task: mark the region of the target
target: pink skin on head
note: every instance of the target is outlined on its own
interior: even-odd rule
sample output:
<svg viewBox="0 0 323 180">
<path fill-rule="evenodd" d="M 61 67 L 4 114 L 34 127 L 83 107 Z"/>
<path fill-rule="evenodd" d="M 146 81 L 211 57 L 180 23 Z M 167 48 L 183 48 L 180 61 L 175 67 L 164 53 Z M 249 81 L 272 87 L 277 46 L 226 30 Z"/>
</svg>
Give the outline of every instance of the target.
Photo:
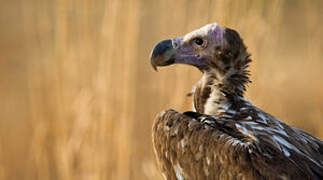
<svg viewBox="0 0 323 180">
<path fill-rule="evenodd" d="M 224 35 L 225 31 L 219 26 L 215 23 L 209 24 L 199 29 L 189 33 L 182 37 L 178 37 L 171 40 L 165 40 L 158 43 L 153 50 L 150 57 L 152 66 L 155 68 L 158 66 L 167 66 L 173 64 L 186 64 L 194 66 L 201 70 L 207 68 L 207 64 L 214 54 L 218 47 L 223 47 L 226 42 Z"/>
<path fill-rule="evenodd" d="M 176 48 L 176 52 L 175 63 L 184 64 L 189 64 L 194 65 L 198 67 L 203 66 L 205 65 L 205 61 L 204 57 L 201 57 L 200 53 L 195 51 L 191 43 L 191 40 L 195 38 L 199 37 L 207 39 L 208 42 L 207 42 L 210 47 L 211 48 L 215 48 L 218 46 L 222 46 L 224 43 L 224 31 L 220 26 L 215 23 L 214 24 L 210 24 L 203 27 L 195 31 L 189 33 L 183 37 L 179 37 L 172 39 L 172 45 L 175 50 Z"/>
<path fill-rule="evenodd" d="M 210 37 L 213 37 L 214 39 L 215 44 L 218 45 L 223 45 L 224 41 L 224 31 L 220 26 L 216 25 L 215 30 L 213 27 L 211 32 L 210 30 Z"/>
<path fill-rule="evenodd" d="M 224 45 L 224 35 L 225 31 L 216 23 L 212 23 L 214 24 L 209 24 L 199 29 L 194 31 L 187 34 L 183 37 L 179 37 L 172 39 L 172 43 L 174 48 L 178 50 L 179 53 L 185 53 L 189 54 L 194 53 L 189 41 L 197 37 L 208 37 L 208 44 L 214 47 Z"/>
</svg>

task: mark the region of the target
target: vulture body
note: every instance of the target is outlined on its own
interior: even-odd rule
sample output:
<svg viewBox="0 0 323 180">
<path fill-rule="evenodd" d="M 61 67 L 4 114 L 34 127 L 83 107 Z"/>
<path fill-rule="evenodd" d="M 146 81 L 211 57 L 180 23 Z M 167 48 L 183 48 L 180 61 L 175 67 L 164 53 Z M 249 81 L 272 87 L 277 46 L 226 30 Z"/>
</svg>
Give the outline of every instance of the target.
<svg viewBox="0 0 323 180">
<path fill-rule="evenodd" d="M 228 179 L 323 179 L 323 142 L 319 139 L 291 126 L 285 124 L 269 114 L 256 107 L 243 97 L 246 85 L 250 82 L 248 66 L 251 61 L 245 45 L 237 32 L 228 28 L 222 28 L 215 23 L 205 26 L 182 37 L 163 41 L 157 44 L 151 53 L 151 64 L 156 70 L 158 66 L 166 66 L 174 64 L 187 64 L 198 68 L 203 74 L 202 78 L 193 88 L 193 101 L 195 112 L 180 113 L 173 110 L 168 110 L 157 115 L 153 127 L 153 144 L 156 157 L 164 177 L 169 180 Z"/>
</svg>

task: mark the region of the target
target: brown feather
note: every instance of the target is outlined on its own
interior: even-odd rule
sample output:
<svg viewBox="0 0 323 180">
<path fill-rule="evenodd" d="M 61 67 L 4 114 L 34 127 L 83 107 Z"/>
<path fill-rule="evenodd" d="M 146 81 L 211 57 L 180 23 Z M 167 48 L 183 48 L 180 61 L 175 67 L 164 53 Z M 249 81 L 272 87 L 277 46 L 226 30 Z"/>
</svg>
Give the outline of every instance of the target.
<svg viewBox="0 0 323 180">
<path fill-rule="evenodd" d="M 323 156 L 322 151 L 323 145 L 322 141 L 295 128 L 291 128 L 266 114 L 269 124 L 278 124 L 284 129 L 272 129 L 257 116 L 256 109 L 250 109 L 254 112 L 252 116 L 259 119 L 247 120 L 238 120 L 238 115 L 233 119 L 214 119 L 214 117 L 203 115 L 199 118 L 195 119 L 172 110 L 168 110 L 157 116 L 153 128 L 153 143 L 158 162 L 164 175 L 170 180 L 177 179 L 193 180 L 204 179 L 319 179 L 323 178 L 322 164 Z M 293 145 L 292 149 L 276 141 L 273 137 L 276 135 Z M 244 127 L 246 132 L 242 132 L 239 127 Z M 283 151 L 288 151 L 291 156 L 287 157 L 288 153 Z M 277 134 L 277 131 L 282 131 L 282 134 Z M 247 132 L 251 134 L 243 134 Z"/>
</svg>

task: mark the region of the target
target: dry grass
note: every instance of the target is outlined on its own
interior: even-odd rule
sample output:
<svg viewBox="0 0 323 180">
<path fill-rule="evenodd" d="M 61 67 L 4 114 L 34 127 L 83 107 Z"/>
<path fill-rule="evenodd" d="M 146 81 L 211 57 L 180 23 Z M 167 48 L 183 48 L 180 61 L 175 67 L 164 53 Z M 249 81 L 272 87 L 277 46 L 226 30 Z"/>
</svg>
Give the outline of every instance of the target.
<svg viewBox="0 0 323 180">
<path fill-rule="evenodd" d="M 151 125 L 155 114 L 161 110 L 171 108 L 182 111 L 190 109 L 191 99 L 184 97 L 193 84 L 201 77 L 200 73 L 189 67 L 183 66 L 161 69 L 159 73 L 153 72 L 148 60 L 149 53 L 154 44 L 163 39 L 182 35 L 209 22 L 216 21 L 223 25 L 239 30 L 253 55 L 254 61 L 251 68 L 253 82 L 250 86 L 247 96 L 257 105 L 288 123 L 323 138 L 323 82 L 321 78 L 323 63 L 323 44 L 322 1 L 263 1 L 255 0 L 243 1 L 219 0 L 215 1 L 167 0 L 159 1 L 137 0 L 130 1 L 110 0 L 105 1 L 65 0 L 48 1 L 36 0 L 33 1 L 1 1 L 0 12 L 0 46 L 1 50 L 0 63 L 0 179 L 64 179 L 109 179 L 113 180 L 142 179 L 161 179 L 158 171 L 155 166 L 151 142 Z"/>
</svg>

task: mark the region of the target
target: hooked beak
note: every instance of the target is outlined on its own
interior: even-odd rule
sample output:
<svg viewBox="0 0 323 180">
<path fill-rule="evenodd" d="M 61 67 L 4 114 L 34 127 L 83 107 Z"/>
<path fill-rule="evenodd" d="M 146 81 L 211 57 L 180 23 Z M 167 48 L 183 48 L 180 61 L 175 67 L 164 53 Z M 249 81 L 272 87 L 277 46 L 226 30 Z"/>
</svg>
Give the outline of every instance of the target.
<svg viewBox="0 0 323 180">
<path fill-rule="evenodd" d="M 160 42 L 154 47 L 154 48 L 151 53 L 150 57 L 150 61 L 153 68 L 156 72 L 158 66 L 167 66 L 175 63 L 176 50 L 174 49 L 172 44 L 172 40 L 165 40 Z"/>
<path fill-rule="evenodd" d="M 200 57 L 200 55 L 199 54 L 194 52 L 192 48 L 188 47 L 182 48 L 181 46 L 181 42 L 182 38 L 176 38 L 172 40 L 166 40 L 162 41 L 156 45 L 151 54 L 150 58 L 151 64 L 155 71 L 157 71 L 157 67 L 160 66 L 166 66 L 174 64 L 184 64 L 191 65 L 200 69 L 202 69 L 206 66 L 206 62 L 204 58 Z"/>
</svg>

